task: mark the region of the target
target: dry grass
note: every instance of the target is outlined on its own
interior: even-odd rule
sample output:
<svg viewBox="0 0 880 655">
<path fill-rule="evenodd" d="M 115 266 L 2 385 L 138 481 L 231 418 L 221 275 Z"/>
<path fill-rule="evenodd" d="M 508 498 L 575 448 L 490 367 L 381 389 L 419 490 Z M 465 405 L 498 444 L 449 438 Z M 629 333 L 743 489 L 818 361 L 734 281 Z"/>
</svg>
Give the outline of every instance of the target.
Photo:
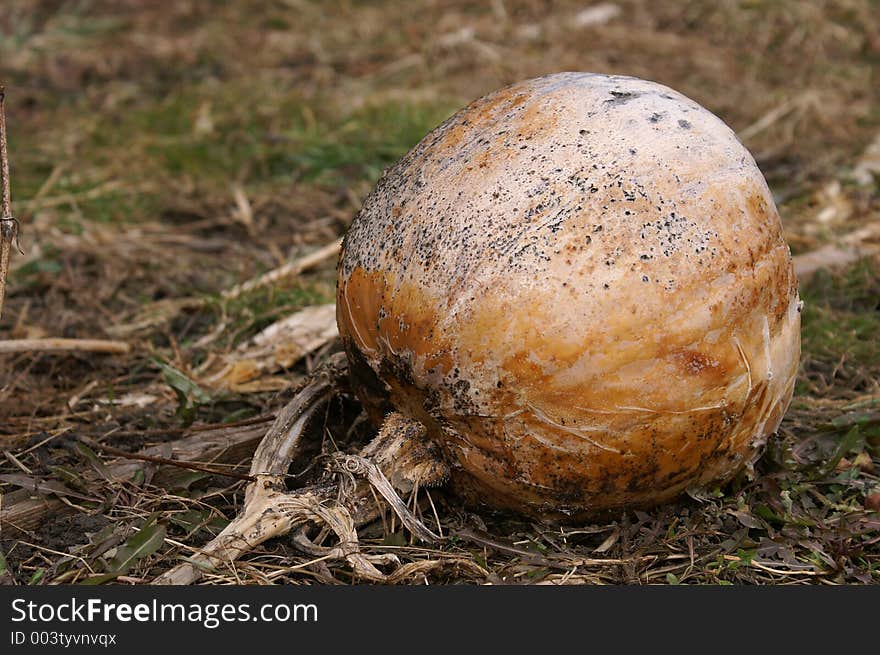
<svg viewBox="0 0 880 655">
<path fill-rule="evenodd" d="M 4 509 L 34 493 L 21 489 L 36 480 L 53 513 L 20 531 L 3 524 L 0 580 L 18 583 L 148 581 L 209 540 L 236 513 L 242 501 L 242 482 L 200 472 L 169 475 L 147 465 L 122 482 L 106 474 L 113 458 L 84 447 L 81 436 L 129 451 L 151 446 L 160 455 L 197 428 L 271 414 L 292 396 L 291 387 L 249 394 L 213 389 L 197 382 L 199 368 L 297 309 L 333 300 L 333 261 L 283 283 L 225 300 L 223 290 L 332 242 L 341 235 L 380 172 L 455 108 L 507 82 L 557 70 L 589 70 L 646 77 L 670 85 L 709 107 L 738 131 L 770 181 L 794 252 L 810 250 L 880 219 L 880 187 L 852 177 L 865 148 L 880 132 L 880 23 L 871 0 L 740 2 L 620 0 L 617 13 L 600 25 L 579 25 L 585 4 L 574 2 L 414 2 L 402 13 L 394 3 L 302 0 L 157 3 L 144 0 L 23 0 L 0 5 L 0 82 L 7 86 L 13 206 L 22 224 L 23 256 L 15 256 L 0 332 L 5 337 L 110 338 L 123 333 L 133 347 L 129 355 L 26 353 L 0 355 L 0 475 Z M 842 272 L 820 272 L 805 284 L 804 357 L 797 398 L 753 479 L 741 479 L 707 496 L 576 528 L 557 528 L 462 510 L 442 488 L 421 493 L 417 506 L 428 526 L 448 536 L 440 548 L 414 544 L 389 515 L 361 532 L 366 554 L 396 556 L 391 581 L 400 584 L 875 583 L 880 579 L 878 456 L 880 452 L 880 263 L 866 260 Z M 345 561 L 305 556 L 287 539 L 272 540 L 235 565 L 206 576 L 205 583 L 349 583 L 355 581 Z M 342 399 L 329 413 L 323 436 L 344 447 L 358 407 Z M 286 372 L 294 383 L 330 352 L 332 343 Z M 208 464 L 246 473 L 248 456 L 239 452 Z"/>
</svg>

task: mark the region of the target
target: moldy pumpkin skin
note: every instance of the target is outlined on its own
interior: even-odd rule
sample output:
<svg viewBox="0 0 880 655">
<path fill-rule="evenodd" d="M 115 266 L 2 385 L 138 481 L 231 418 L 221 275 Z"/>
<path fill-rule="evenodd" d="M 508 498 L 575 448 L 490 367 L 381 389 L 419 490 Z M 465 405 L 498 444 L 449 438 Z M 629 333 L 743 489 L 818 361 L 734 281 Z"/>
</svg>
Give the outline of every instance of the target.
<svg viewBox="0 0 880 655">
<path fill-rule="evenodd" d="M 755 460 L 782 417 L 791 398 L 800 351 L 799 304 L 791 257 L 770 192 L 752 157 L 723 122 L 693 101 L 667 87 L 634 78 L 580 73 L 561 73 L 519 83 L 479 99 L 437 127 L 382 177 L 347 233 L 338 271 L 337 319 L 357 390 L 377 421 L 391 407 L 424 423 L 452 465 L 454 489 L 468 501 L 550 519 L 579 518 L 625 507 L 646 507 L 669 500 L 687 489 L 724 481 Z"/>
</svg>

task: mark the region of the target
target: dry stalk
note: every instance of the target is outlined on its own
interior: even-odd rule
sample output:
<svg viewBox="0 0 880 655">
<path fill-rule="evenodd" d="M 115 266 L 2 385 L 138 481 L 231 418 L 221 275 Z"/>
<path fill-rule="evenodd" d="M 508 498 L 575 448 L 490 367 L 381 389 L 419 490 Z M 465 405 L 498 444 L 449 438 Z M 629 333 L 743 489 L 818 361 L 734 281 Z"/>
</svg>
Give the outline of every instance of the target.
<svg viewBox="0 0 880 655">
<path fill-rule="evenodd" d="M 335 257 L 340 253 L 342 243 L 341 238 L 297 260 L 284 265 L 222 292 L 223 300 L 231 300 L 257 288 L 269 286 L 285 278 L 296 276 L 328 259 Z"/>
<path fill-rule="evenodd" d="M 250 475 L 256 479 L 247 486 L 243 510 L 218 536 L 187 561 L 158 577 L 154 584 L 191 584 L 199 580 L 204 572 L 226 566 L 264 541 L 293 531 L 293 541 L 303 551 L 313 555 L 346 559 L 359 578 L 376 581 L 387 581 L 387 576 L 374 565 L 396 562 L 396 558 L 385 555 L 364 555 L 359 549 L 357 527 L 375 519 L 382 512 L 375 502 L 374 489 L 386 500 L 405 526 L 418 538 L 430 542 L 441 540 L 411 513 L 399 495 L 419 487 L 430 486 L 446 479 L 448 470 L 426 437 L 423 427 L 397 414 L 392 414 L 376 438 L 356 455 L 338 454 L 330 458 L 326 472 L 317 482 L 303 489 L 287 491 L 285 481 L 290 464 L 303 447 L 305 430 L 311 419 L 331 400 L 346 372 L 344 355 L 340 353 L 314 374 L 309 382 L 279 414 L 254 455 Z M 317 540 L 310 539 L 306 532 L 310 525 L 322 528 Z M 331 534 L 338 540 L 334 546 L 323 546 L 318 543 Z"/>
<path fill-rule="evenodd" d="M 67 351 L 96 352 L 115 354 L 126 354 L 132 349 L 128 343 L 120 341 L 89 339 L 44 338 L 42 339 L 17 339 L 0 341 L 0 354 L 40 351 Z"/>
<path fill-rule="evenodd" d="M 341 239 L 337 239 L 313 252 L 277 268 L 221 292 L 221 300 L 225 303 L 253 290 L 274 284 L 283 279 L 294 277 L 303 273 L 338 255 L 341 249 Z M 164 299 L 142 306 L 135 317 L 126 324 L 112 326 L 106 330 L 112 336 L 123 337 L 168 323 L 184 310 L 198 310 L 209 304 L 210 299 L 206 297 L 186 297 L 184 298 Z M 203 348 L 218 338 L 228 326 L 223 319 L 214 330 L 196 343 L 197 347 Z"/>
<path fill-rule="evenodd" d="M 253 476 L 241 474 L 230 471 L 226 471 L 192 462 L 179 461 L 168 458 L 138 453 L 132 453 L 100 443 L 86 437 L 80 437 L 81 441 L 93 449 L 99 450 L 108 454 L 115 455 L 123 459 L 128 459 L 168 466 L 183 468 L 189 470 L 198 471 L 245 481 L 254 481 Z"/>
<path fill-rule="evenodd" d="M 5 117 L 5 88 L 0 85 L 0 318 L 2 313 L 11 252 L 18 235 L 18 224 L 11 211 L 11 195 L 9 177 L 9 166 L 7 144 L 7 133 Z"/>
</svg>

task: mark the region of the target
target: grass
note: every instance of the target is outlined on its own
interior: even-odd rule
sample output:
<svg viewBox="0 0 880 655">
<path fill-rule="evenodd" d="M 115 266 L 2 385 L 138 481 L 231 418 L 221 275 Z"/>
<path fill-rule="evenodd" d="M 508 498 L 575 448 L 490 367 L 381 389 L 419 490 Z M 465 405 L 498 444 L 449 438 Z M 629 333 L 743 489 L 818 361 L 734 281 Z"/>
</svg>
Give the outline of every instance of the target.
<svg viewBox="0 0 880 655">
<path fill-rule="evenodd" d="M 22 218 L 40 217 L 58 232 L 87 240 L 97 226 L 134 230 L 157 222 L 172 224 L 232 211 L 231 187 L 238 183 L 252 203 L 278 205 L 266 216 L 280 224 L 299 209 L 288 207 L 318 199 L 308 210 L 338 214 L 338 209 L 328 207 L 327 197 L 345 190 L 347 202 L 358 202 L 351 190 L 364 194 L 381 173 L 450 112 L 449 104 L 372 103 L 350 113 L 305 100 L 296 92 L 279 92 L 267 85 L 232 81 L 224 84 L 206 83 L 187 90 L 172 87 L 163 98 L 139 95 L 103 111 L 97 121 L 88 106 L 61 104 L 47 108 L 50 131 L 16 131 L 11 146 L 16 154 L 13 175 L 16 201 L 26 208 Z M 205 277 L 197 259 L 176 258 L 175 266 L 146 252 L 140 270 L 158 281 L 162 272 L 171 274 L 153 288 L 138 285 L 122 291 L 137 304 L 171 295 L 200 295 L 209 297 L 241 279 L 278 265 L 279 260 L 258 260 L 241 253 L 238 259 L 206 262 L 217 274 Z M 241 340 L 285 313 L 309 304 L 333 301 L 332 277 L 329 273 L 317 281 L 250 295 L 224 309 L 230 317 L 230 344 Z M 41 243 L 41 252 L 20 267 L 17 279 L 22 290 L 52 287 L 69 264 L 70 253 L 61 253 L 51 240 Z M 130 301 L 110 305 L 113 311 L 130 311 Z M 75 133 L 75 160 L 70 160 L 70 135 Z M 183 344 L 196 340 L 201 334 L 181 335 Z M 197 205 L 205 198 L 217 199 L 207 207 Z M 191 216 L 194 198 L 198 214 Z"/>
<path fill-rule="evenodd" d="M 146 143 L 146 159 L 170 176 L 188 176 L 204 180 L 215 178 L 224 182 L 245 174 L 245 180 L 262 183 L 304 181 L 337 185 L 360 180 L 374 181 L 385 167 L 394 162 L 449 113 L 449 108 L 393 104 L 371 107 L 349 114 L 329 114 L 293 95 L 276 98 L 256 95 L 247 89 L 224 88 L 215 94 L 195 93 L 182 95 L 168 102 L 143 108 L 131 113 L 108 134 L 104 129 L 96 133 L 94 146 L 119 146 L 126 136 L 140 135 Z M 194 134 L 200 107 L 213 125 L 208 133 Z M 260 108 L 251 114 L 251 106 Z"/>
<path fill-rule="evenodd" d="M 101 122 L 90 120 L 83 125 L 77 150 L 87 154 L 88 166 L 61 176 L 51 190 L 52 197 L 71 200 L 55 206 L 68 231 L 82 230 L 81 221 L 119 224 L 140 222 L 155 217 L 162 205 L 162 187 L 207 195 L 227 193 L 232 180 L 258 195 L 291 193 L 291 185 L 300 184 L 337 189 L 358 183 L 371 185 L 384 170 L 452 112 L 450 106 L 394 103 L 366 107 L 351 113 L 330 112 L 291 93 L 277 95 L 265 87 L 251 88 L 232 83 L 176 92 L 159 101 L 148 96 L 105 113 Z M 17 159 L 13 172 L 18 202 L 28 203 L 55 170 L 51 162 L 66 159 L 60 148 L 54 152 L 43 135 L 32 135 L 38 142 L 16 137 L 11 146 L 15 152 L 40 153 Z M 68 123 L 69 110 L 61 107 L 49 122 Z M 93 195 L 110 180 L 120 189 Z"/>
<path fill-rule="evenodd" d="M 819 271 L 801 290 L 804 307 L 802 315 L 802 346 L 804 353 L 803 364 L 806 375 L 799 383 L 798 393 L 809 393 L 811 385 L 819 378 L 825 386 L 839 386 L 841 392 L 852 393 L 870 391 L 880 377 L 880 268 L 874 260 L 866 259 L 837 274 L 826 271 Z"/>
</svg>

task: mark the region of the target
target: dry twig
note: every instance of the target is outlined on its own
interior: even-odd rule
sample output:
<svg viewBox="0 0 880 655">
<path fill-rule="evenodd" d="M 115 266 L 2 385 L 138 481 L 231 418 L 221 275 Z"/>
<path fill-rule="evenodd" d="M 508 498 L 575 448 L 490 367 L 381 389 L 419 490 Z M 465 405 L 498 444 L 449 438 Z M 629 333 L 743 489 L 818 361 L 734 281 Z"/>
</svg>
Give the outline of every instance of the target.
<svg viewBox="0 0 880 655">
<path fill-rule="evenodd" d="M 272 285 L 285 278 L 296 276 L 324 261 L 338 255 L 341 249 L 342 240 L 338 239 L 310 254 L 245 282 L 223 292 L 222 296 L 224 300 L 234 299 L 256 288 Z"/>
<path fill-rule="evenodd" d="M 129 459 L 198 471 L 245 481 L 255 481 L 254 476 L 229 471 L 225 471 L 195 463 L 175 460 L 169 458 L 130 452 L 100 443 L 85 437 L 80 437 L 80 440 L 90 447 L 124 459 Z"/>
<path fill-rule="evenodd" d="M 120 341 L 89 339 L 45 338 L 43 339 L 17 339 L 0 341 L 0 353 L 15 353 L 37 351 L 71 351 L 94 352 L 117 354 L 126 354 L 132 349 L 128 343 Z"/>
<path fill-rule="evenodd" d="M 7 145 L 7 134 L 5 118 L 5 88 L 0 85 L 0 317 L 2 317 L 2 312 L 12 247 L 16 240 L 18 233 L 18 225 L 11 212 L 11 195 L 9 177 L 9 167 Z"/>
<path fill-rule="evenodd" d="M 123 337 L 168 323 L 184 310 L 197 310 L 206 306 L 211 301 L 206 297 L 186 297 L 182 298 L 164 299 L 142 306 L 135 317 L 125 324 L 112 326 L 107 329 L 109 335 Z M 222 302 L 233 300 L 255 289 L 275 284 L 281 280 L 299 275 L 336 256 L 341 251 L 341 238 L 315 251 L 275 269 L 221 292 Z M 197 346 L 203 348 L 220 336 L 225 328 L 225 322 L 221 322 L 214 331 L 197 342 Z"/>
</svg>

